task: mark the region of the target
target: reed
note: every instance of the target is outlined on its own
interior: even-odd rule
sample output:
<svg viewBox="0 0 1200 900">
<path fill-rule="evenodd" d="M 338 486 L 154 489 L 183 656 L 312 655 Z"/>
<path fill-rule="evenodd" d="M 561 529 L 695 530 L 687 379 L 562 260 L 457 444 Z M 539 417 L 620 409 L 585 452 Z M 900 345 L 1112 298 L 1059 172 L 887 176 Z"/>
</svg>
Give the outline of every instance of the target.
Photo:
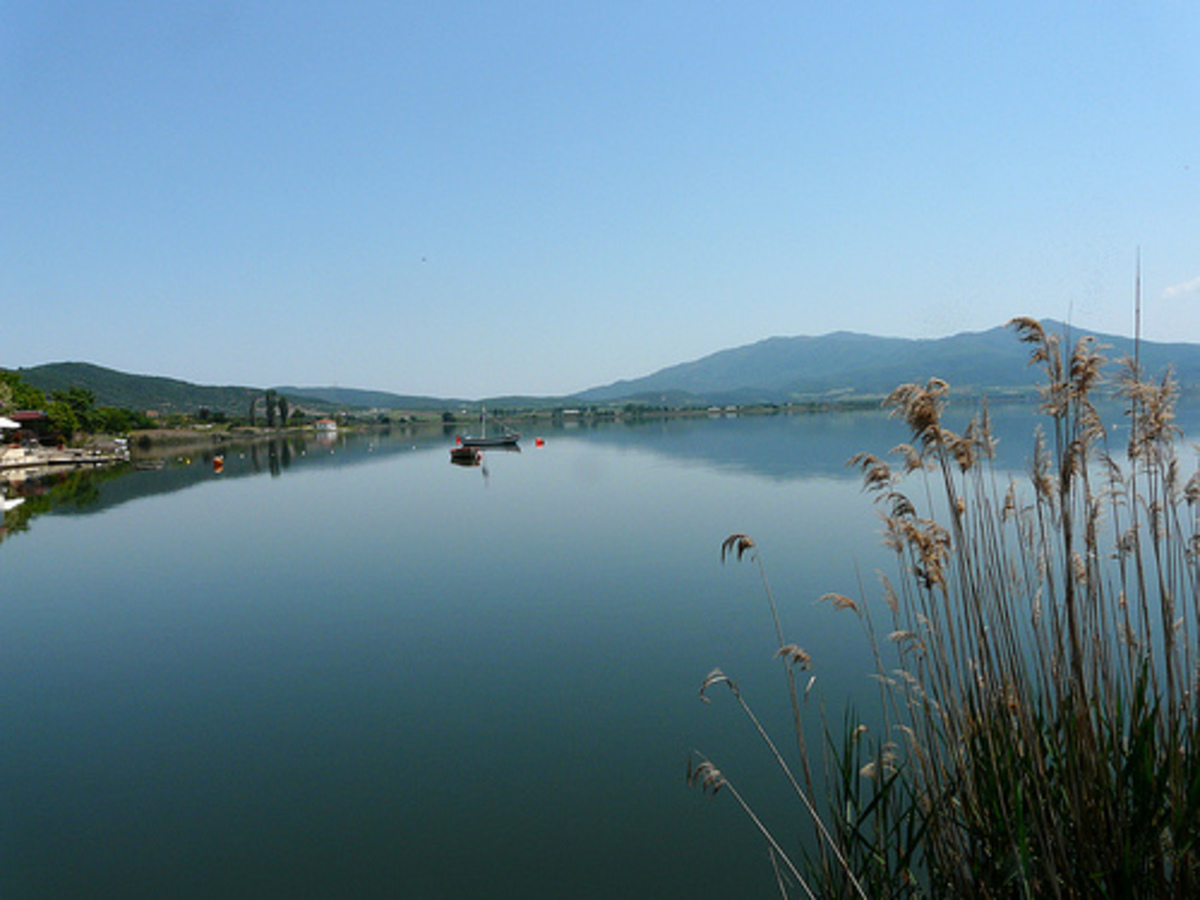
<svg viewBox="0 0 1200 900">
<path fill-rule="evenodd" d="M 880 509 L 885 544 L 895 554 L 896 578 L 882 580 L 886 634 L 877 634 L 867 602 L 829 594 L 832 605 L 859 617 L 872 649 L 882 718 L 868 729 L 849 713 L 836 727 L 820 715 L 824 741 L 816 754 L 805 745 L 794 672 L 812 660 L 785 638 L 754 543 L 743 534 L 729 538 L 721 552 L 752 553 L 763 574 L 788 683 L 801 779 L 764 732 L 819 837 L 792 877 L 819 897 L 1187 897 L 1200 892 L 1200 724 L 1196 704 L 1200 618 L 1200 472 L 1184 476 L 1171 376 L 1149 379 L 1134 360 L 1123 360 L 1114 386 L 1128 421 L 1128 443 L 1114 450 L 1095 402 L 1103 389 L 1104 356 L 1087 336 L 1068 349 L 1033 318 L 1010 323 L 1043 374 L 1041 409 L 1046 421 L 1036 433 L 1028 475 L 1010 480 L 994 467 L 994 441 L 986 405 L 960 434 L 942 424 L 950 387 L 940 380 L 897 387 L 886 404 L 908 427 L 910 439 L 886 458 L 864 453 L 851 459 Z M 824 773 L 820 799 L 813 790 L 813 769 Z"/>
</svg>

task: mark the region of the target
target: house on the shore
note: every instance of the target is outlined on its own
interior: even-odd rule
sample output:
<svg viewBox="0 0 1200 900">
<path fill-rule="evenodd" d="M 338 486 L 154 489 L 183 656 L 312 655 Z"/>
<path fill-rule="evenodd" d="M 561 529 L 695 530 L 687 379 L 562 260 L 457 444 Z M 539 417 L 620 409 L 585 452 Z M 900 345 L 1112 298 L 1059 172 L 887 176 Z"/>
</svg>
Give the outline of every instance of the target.
<svg viewBox="0 0 1200 900">
<path fill-rule="evenodd" d="M 323 418 L 315 421 L 315 427 L 318 433 L 324 433 L 331 434 L 337 432 L 337 424 L 335 420 L 331 418 Z"/>
<path fill-rule="evenodd" d="M 49 419 L 45 411 L 39 410 L 16 410 L 7 414 L 4 418 L 9 424 L 0 426 L 0 433 L 5 441 L 11 441 L 18 442 L 22 440 L 37 439 L 46 436 L 49 428 Z"/>
</svg>

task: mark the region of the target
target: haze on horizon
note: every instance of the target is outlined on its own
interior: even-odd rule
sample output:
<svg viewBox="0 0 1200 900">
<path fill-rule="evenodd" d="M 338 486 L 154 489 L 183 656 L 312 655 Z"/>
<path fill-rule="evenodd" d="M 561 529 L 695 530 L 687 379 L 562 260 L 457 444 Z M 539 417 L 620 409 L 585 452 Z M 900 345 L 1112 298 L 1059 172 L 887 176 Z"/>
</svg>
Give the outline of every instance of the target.
<svg viewBox="0 0 1200 900">
<path fill-rule="evenodd" d="M 4 367 L 74 360 L 208 384 L 330 384 L 435 396 L 559 395 L 635 376 L 766 337 L 848 330 L 889 336 L 935 337 L 990 328 L 1020 314 L 1068 319 L 1083 330 L 1131 333 L 1136 252 L 1142 251 L 1144 336 L 1156 340 L 1200 342 L 1200 7 L 1189 3 L 1008 5 L 619 2 L 589 5 L 402 2 L 301 3 L 0 1 L 0 172 Z"/>
</svg>

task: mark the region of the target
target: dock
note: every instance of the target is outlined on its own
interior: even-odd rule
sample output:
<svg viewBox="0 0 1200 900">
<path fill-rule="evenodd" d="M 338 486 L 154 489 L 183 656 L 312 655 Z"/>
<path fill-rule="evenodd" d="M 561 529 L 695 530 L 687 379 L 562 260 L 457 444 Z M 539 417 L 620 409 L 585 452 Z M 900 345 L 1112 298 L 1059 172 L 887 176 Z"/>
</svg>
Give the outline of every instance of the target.
<svg viewBox="0 0 1200 900">
<path fill-rule="evenodd" d="M 118 448 L 114 449 L 74 448 L 55 449 L 39 447 L 6 447 L 0 453 L 0 470 L 8 470 L 41 467 L 76 467 L 108 465 L 128 461 L 129 457 L 127 449 Z"/>
</svg>

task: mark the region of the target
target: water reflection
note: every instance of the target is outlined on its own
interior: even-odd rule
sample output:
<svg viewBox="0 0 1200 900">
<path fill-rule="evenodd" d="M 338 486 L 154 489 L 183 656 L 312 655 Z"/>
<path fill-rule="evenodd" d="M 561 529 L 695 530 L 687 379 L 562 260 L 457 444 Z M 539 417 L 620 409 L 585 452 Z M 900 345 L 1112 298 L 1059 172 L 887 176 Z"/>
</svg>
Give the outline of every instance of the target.
<svg viewBox="0 0 1200 900">
<path fill-rule="evenodd" d="M 131 462 L 111 467 L 72 469 L 11 469 L 0 473 L 4 501 L 4 518 L 0 538 L 27 531 L 33 518 L 47 514 L 71 515 L 99 513 L 135 498 L 176 492 L 217 480 L 239 479 L 267 473 L 275 479 L 287 472 L 375 463 L 396 454 L 430 451 L 440 444 L 441 435 L 437 432 L 390 429 L 376 432 L 342 432 L 312 440 L 303 434 L 253 442 L 227 442 L 221 445 L 186 448 L 142 448 Z"/>
<path fill-rule="evenodd" d="M 60 473 L 52 480 L 13 488 L 7 517 L 72 514 L 2 548 L 6 593 L 0 608 L 0 835 L 7 835 L 0 894 L 18 896 L 486 896 L 490 898 L 768 896 L 776 888 L 757 835 L 732 806 L 686 790 L 682 768 L 693 746 L 717 758 L 764 816 L 793 836 L 799 813 L 732 705 L 699 703 L 695 690 L 716 664 L 737 680 L 777 736 L 790 721 L 760 582 L 751 567 L 719 562 L 720 541 L 735 530 L 752 534 L 763 553 L 786 632 L 813 654 L 820 695 L 837 722 L 845 700 L 876 696 L 859 623 L 816 602 L 828 590 L 848 594 L 892 562 L 879 544 L 874 506 L 842 463 L 859 449 L 883 453 L 907 437 L 902 424 L 869 412 L 851 416 L 679 420 L 548 429 L 546 446 L 521 455 L 488 453 L 478 468 L 490 483 L 446 466 L 448 435 L 364 434 L 160 454 L 161 469 Z M 1033 420 L 1005 440 L 1020 466 Z M 716 839 L 723 852 L 696 854 Z"/>
<path fill-rule="evenodd" d="M 402 453 L 445 451 L 454 428 L 407 429 L 394 427 L 377 431 L 289 435 L 256 442 L 232 442 L 199 448 L 142 448 L 130 465 L 88 470 L 11 470 L 1 473 L 8 500 L 37 500 L 4 511 L 4 535 L 26 531 L 32 518 L 51 512 L 69 514 L 99 512 L 133 498 L 184 490 L 216 479 L 229 480 L 264 474 L 276 479 L 287 473 L 372 463 Z M 690 417 L 545 423 L 552 442 L 586 441 L 626 451 L 635 450 L 678 463 L 742 472 L 780 482 L 815 477 L 858 480 L 845 461 L 861 450 L 883 455 L 908 438 L 904 426 L 881 410 L 717 417 Z M 998 439 L 997 464 L 1000 470 L 1022 471 L 1032 454 L 1034 428 L 1045 421 L 1034 403 L 1010 403 L 990 408 L 993 430 Z M 487 454 L 520 453 L 520 447 L 501 447 L 449 460 L 456 465 L 479 470 L 486 485 L 492 473 Z M 1187 435 L 1200 434 L 1200 407 L 1190 403 L 1179 410 L 1178 421 Z M 959 431 L 979 408 L 973 404 L 950 405 L 945 423 Z M 1102 411 L 1112 428 L 1113 451 L 1120 455 L 1124 423 L 1119 407 Z"/>
<path fill-rule="evenodd" d="M 128 465 L 109 468 L 90 467 L 79 469 L 45 471 L 30 477 L 30 473 L 6 472 L 0 491 L 3 502 L 3 523 L 0 527 L 0 540 L 27 531 L 34 517 L 56 510 L 66 512 L 86 512 L 98 507 L 102 496 L 101 485 L 120 477 L 128 470 Z"/>
<path fill-rule="evenodd" d="M 802 601 L 847 583 L 831 569 L 855 521 L 831 512 L 860 496 L 849 476 L 808 478 L 823 457 L 823 430 L 794 427 L 774 455 L 789 463 L 784 475 L 764 477 L 741 445 L 774 433 L 748 419 L 548 431 L 545 447 L 520 454 L 487 451 L 475 477 L 445 464 L 451 437 L 362 434 L 162 455 L 159 470 L 81 473 L 58 484 L 43 512 L 69 515 L 2 549 L 8 595 L 0 611 L 0 726 L 0 833 L 23 837 L 8 857 L 0 885 L 32 885 L 23 895 L 195 896 L 338 896 L 354 871 L 354 896 L 737 896 L 771 888 L 754 833 L 731 821 L 727 860 L 695 859 L 694 847 L 719 834 L 724 809 L 686 791 L 681 768 L 692 745 L 740 754 L 741 731 L 719 744 L 696 733 L 715 721 L 695 698 L 699 678 L 719 663 L 758 695 L 774 689 L 769 628 L 748 572 L 718 564 L 719 541 L 735 529 L 753 532 L 769 557 L 774 588 L 805 621 L 805 639 L 821 649 L 822 677 L 841 684 L 833 665 L 866 672 Z M 616 790 L 595 772 L 614 772 L 629 790 Z M 52 596 L 40 589 L 50 570 L 57 572 Z M 814 561 L 788 560 L 792 542 Z"/>
<path fill-rule="evenodd" d="M 510 444 L 482 447 L 471 445 L 466 446 L 459 444 L 450 449 L 449 458 L 451 464 L 458 467 L 479 469 L 485 485 L 489 482 L 491 471 L 487 463 L 488 454 L 521 454 L 521 447 L 517 444 Z"/>
<path fill-rule="evenodd" d="M 745 472 L 781 481 L 810 477 L 857 478 L 846 467 L 847 459 L 864 450 L 882 456 L 911 438 L 904 424 L 882 410 L 834 411 L 745 416 L 693 417 L 597 422 L 578 421 L 556 432 L 559 438 L 592 440 L 642 450 L 681 461 Z M 1002 471 L 1025 470 L 1032 456 L 1035 428 L 1048 426 L 1036 402 L 1008 402 L 987 407 L 996 447 L 996 467 Z M 1122 409 L 1114 404 L 1103 404 L 1099 411 L 1110 429 L 1111 451 L 1120 456 L 1127 427 Z M 976 400 L 949 403 L 943 425 L 959 433 L 982 408 Z M 1179 406 L 1177 422 L 1186 434 L 1200 434 L 1200 405 L 1193 403 Z"/>
</svg>

